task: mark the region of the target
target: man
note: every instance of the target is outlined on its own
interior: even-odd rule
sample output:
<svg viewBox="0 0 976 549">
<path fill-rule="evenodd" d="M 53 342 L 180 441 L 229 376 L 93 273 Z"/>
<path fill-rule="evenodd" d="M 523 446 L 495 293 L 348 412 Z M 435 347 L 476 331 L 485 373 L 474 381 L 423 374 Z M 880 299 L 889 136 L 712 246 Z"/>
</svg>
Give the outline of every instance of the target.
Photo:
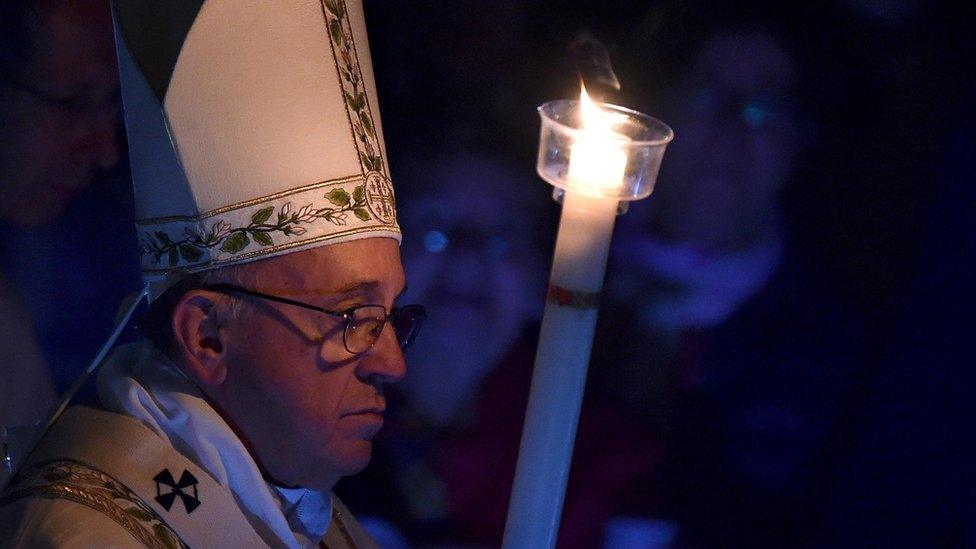
<svg viewBox="0 0 976 549">
<path fill-rule="evenodd" d="M 71 407 L 47 435 L 0 499 L 0 537 L 12 546 L 128 546 L 359 547 L 373 544 L 330 490 L 341 477 L 360 471 L 370 459 L 371 439 L 383 424 L 384 385 L 404 378 L 403 350 L 413 339 L 424 316 L 422 307 L 393 307 L 406 285 L 398 250 L 399 230 L 385 159 L 361 7 L 357 3 L 305 0 L 247 2 L 216 0 L 157 3 L 129 0 L 115 2 L 116 31 L 145 276 L 154 299 L 145 325 L 151 340 L 119 349 L 98 376 L 102 410 Z"/>
<path fill-rule="evenodd" d="M 104 3 L 93 0 L 55 0 L 35 1 L 13 0 L 0 4 L 0 177 L 6 197 L 0 203 L 0 224 L 6 246 L 16 247 L 5 231 L 35 232 L 40 226 L 49 226 L 61 217 L 68 204 L 103 170 L 113 167 L 118 160 L 117 69 L 110 31 L 110 14 Z M 0 385 L 0 427 L 24 426 L 40 418 L 56 401 L 55 389 L 33 328 L 23 289 L 17 287 L 16 265 L 7 264 L 0 276 L 0 353 L 9 361 L 4 384 Z"/>
</svg>

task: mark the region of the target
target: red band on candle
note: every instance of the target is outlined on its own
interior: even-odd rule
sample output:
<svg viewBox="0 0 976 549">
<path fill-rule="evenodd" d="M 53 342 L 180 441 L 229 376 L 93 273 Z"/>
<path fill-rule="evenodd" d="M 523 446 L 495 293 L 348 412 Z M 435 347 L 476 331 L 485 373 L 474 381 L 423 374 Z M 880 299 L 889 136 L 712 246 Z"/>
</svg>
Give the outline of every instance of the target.
<svg viewBox="0 0 976 549">
<path fill-rule="evenodd" d="M 547 301 L 560 306 L 569 307 L 580 309 L 596 309 L 599 305 L 600 293 L 582 292 L 572 290 L 552 284 L 548 286 Z"/>
</svg>

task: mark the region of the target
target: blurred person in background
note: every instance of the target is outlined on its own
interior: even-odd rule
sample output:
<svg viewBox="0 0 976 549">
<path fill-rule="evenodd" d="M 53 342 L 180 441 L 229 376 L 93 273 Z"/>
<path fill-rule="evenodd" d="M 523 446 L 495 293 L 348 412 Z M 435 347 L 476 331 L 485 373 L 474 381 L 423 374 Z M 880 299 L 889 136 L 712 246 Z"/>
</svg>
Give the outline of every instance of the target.
<svg viewBox="0 0 976 549">
<path fill-rule="evenodd" d="M 583 26 L 607 40 L 624 89 L 618 102 L 661 118 L 676 129 L 655 194 L 619 219 L 615 270 L 609 272 L 601 317 L 602 339 L 595 345 L 586 403 L 597 397 L 653 433 L 653 444 L 668 451 L 669 470 L 660 471 L 649 453 L 650 481 L 637 487 L 638 499 L 615 510 L 625 528 L 653 538 L 654 522 L 626 520 L 626 515 L 678 521 L 684 542 L 705 546 L 798 544 L 805 540 L 821 497 L 817 485 L 839 460 L 837 441 L 852 432 L 843 424 L 865 407 L 858 387 L 872 367 L 863 354 L 881 354 L 893 303 L 902 301 L 911 241 L 919 237 L 911 213 L 925 192 L 935 140 L 945 119 L 955 120 L 950 91 L 965 71 L 946 71 L 960 41 L 972 39 L 970 17 L 957 17 L 946 2 L 840 0 L 814 7 L 781 6 L 764 0 L 722 6 L 706 2 L 621 2 L 602 7 L 570 1 L 557 10 L 535 3 L 535 14 L 510 21 L 524 36 L 506 27 L 505 47 L 518 53 L 518 63 L 494 62 L 495 53 L 479 55 L 481 86 L 441 86 L 451 77 L 437 67 L 462 64 L 470 33 L 443 41 L 424 24 L 404 30 L 403 15 L 425 19 L 415 8 L 389 18 L 388 49 L 403 72 L 386 86 L 397 91 L 415 85 L 418 93 L 402 94 L 413 108 L 419 96 L 432 105 L 411 114 L 432 128 L 422 142 L 433 151 L 460 137 L 512 155 L 535 153 L 537 132 L 524 113 L 546 99 L 575 96 L 566 46 Z M 484 105 L 484 97 L 503 93 L 525 100 L 521 108 L 509 107 L 501 120 L 433 133 L 434 122 L 444 119 L 442 103 Z M 504 445 L 486 443 L 472 458 L 468 477 L 491 475 L 479 460 L 507 461 L 498 452 Z M 429 7 L 449 28 L 464 28 L 445 15 L 454 11 L 470 12 L 463 1 L 451 10 Z M 868 444 L 857 444 L 867 471 L 875 458 Z M 622 49 L 629 32 L 645 47 L 636 52 Z M 484 493 L 470 496 L 484 501 L 480 519 L 494 520 Z M 487 481 L 493 500 L 508 497 L 494 492 L 509 481 Z M 942 32 L 948 19 L 958 20 L 956 39 Z M 411 79 L 405 59 L 429 72 Z M 452 63 L 430 62 L 430 56 L 446 54 Z M 498 67 L 513 85 L 498 84 Z M 716 40 L 723 28 L 734 37 Z M 655 323 L 638 326 L 638 315 Z M 850 477 L 828 479 L 844 486 Z M 488 112 L 474 106 L 466 115 Z M 427 47 L 405 48 L 422 40 Z"/>
<path fill-rule="evenodd" d="M 119 159 L 117 72 L 108 3 L 93 0 L 29 1 L 6 0 L 0 6 L 0 173 L 5 197 L 0 203 L 0 230 L 3 234 L 4 272 L 0 272 L 0 352 L 6 364 L 5 382 L 0 389 L 0 427 L 35 422 L 54 404 L 57 392 L 41 348 L 48 342 L 38 341 L 32 326 L 33 301 L 19 291 L 19 285 L 6 270 L 21 270 L 43 251 L 20 246 L 24 236 L 43 230 L 61 218 L 69 206 L 102 171 L 112 168 Z M 44 273 L 18 273 L 24 278 L 44 278 Z M 76 287 L 65 293 L 70 296 L 81 291 Z M 60 281 L 65 287 L 76 281 Z"/>
<path fill-rule="evenodd" d="M 422 236 L 405 244 L 404 255 L 414 259 L 409 269 L 411 294 L 430 303 L 430 319 L 426 328 L 444 336 L 437 341 L 420 342 L 412 351 L 418 364 L 410 377 L 399 387 L 425 421 L 440 429 L 458 425 L 480 383 L 511 349 L 529 323 L 538 319 L 544 293 L 546 269 L 544 255 L 539 249 L 536 221 L 545 216 L 538 211 L 547 205 L 545 188 L 535 179 L 506 164 L 504 160 L 484 155 L 465 154 L 443 158 L 425 170 L 426 186 L 415 191 L 414 198 L 404 209 L 404 222 Z"/>
<path fill-rule="evenodd" d="M 377 455 L 363 482 L 350 478 L 346 495 L 355 509 L 357 497 L 364 500 L 363 508 L 375 509 L 386 501 L 386 516 L 411 542 L 444 541 L 450 533 L 451 492 L 436 464 L 445 447 L 476 420 L 474 405 L 486 379 L 516 354 L 531 356 L 533 343 L 527 333 L 535 330 L 545 291 L 545 261 L 537 242 L 543 208 L 548 194 L 542 184 L 509 165 L 504 159 L 482 154 L 461 153 L 454 155 L 444 154 L 419 166 L 408 166 L 400 171 L 404 189 L 399 192 L 412 197 L 400 210 L 403 227 L 418 236 L 404 243 L 403 253 L 410 283 L 406 298 L 427 300 L 428 317 L 425 333 L 436 334 L 436 341 L 419 342 L 411 349 L 412 361 L 410 376 L 391 392 L 391 397 L 403 401 L 391 408 L 398 410 L 378 439 Z M 381 487 L 397 486 L 399 504 L 391 505 Z"/>
<path fill-rule="evenodd" d="M 821 453 L 832 432 L 845 391 L 857 364 L 857 319 L 819 278 L 813 252 L 791 242 L 791 223 L 783 204 L 816 129 L 807 94 L 813 93 L 808 67 L 794 45 L 803 38 L 803 27 L 785 28 L 786 16 L 736 5 L 734 9 L 696 10 L 694 6 L 679 6 L 649 38 L 667 36 L 677 52 L 673 83 L 668 89 L 661 117 L 673 126 L 677 138 L 669 149 L 656 190 L 646 203 L 636 203 L 621 220 L 613 246 L 607 292 L 610 303 L 602 309 L 590 378 L 598 391 L 645 425 L 666 450 L 665 486 L 644 486 L 647 496 L 666 500 L 664 505 L 639 504 L 626 511 L 651 520 L 674 519 L 680 528 L 679 543 L 695 546 L 746 546 L 789 545 L 803 539 L 807 506 Z"/>
<path fill-rule="evenodd" d="M 400 192 L 414 194 L 402 212 L 404 226 L 420 236 L 414 243 L 405 243 L 411 299 L 427 299 L 430 304 L 426 332 L 438 341 L 414 346 L 410 376 L 391 393 L 403 401 L 392 408 L 403 413 L 389 422 L 377 442 L 377 457 L 362 477 L 346 480 L 339 493 L 355 508 L 381 510 L 375 536 L 391 535 L 390 547 L 437 543 L 497 546 L 502 539 L 528 398 L 549 258 L 539 243 L 553 239 L 553 215 L 559 212 L 547 185 L 493 157 L 460 153 L 429 164 L 422 174 L 404 178 L 423 182 Z M 559 538 L 560 547 L 592 547 L 601 545 L 606 524 L 618 508 L 629 508 L 658 465 L 659 450 L 641 425 L 622 415 L 599 395 L 588 395 L 583 405 Z M 394 499 L 382 487 L 392 485 L 399 489 Z"/>
</svg>

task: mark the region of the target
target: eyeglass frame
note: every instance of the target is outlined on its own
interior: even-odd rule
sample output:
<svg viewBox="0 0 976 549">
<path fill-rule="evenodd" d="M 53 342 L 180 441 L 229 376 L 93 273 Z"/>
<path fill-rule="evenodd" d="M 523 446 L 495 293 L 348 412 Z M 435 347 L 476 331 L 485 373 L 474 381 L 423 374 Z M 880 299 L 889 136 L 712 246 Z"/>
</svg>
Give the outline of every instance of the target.
<svg viewBox="0 0 976 549">
<path fill-rule="evenodd" d="M 412 309 L 419 312 L 419 319 L 411 339 L 404 344 L 397 336 L 397 343 L 402 352 L 406 352 L 419 333 L 420 327 L 426 319 L 426 309 L 422 305 L 412 304 L 401 307 L 393 307 L 388 314 L 385 306 L 376 304 L 366 304 L 358 305 L 342 311 L 332 311 L 318 306 L 287 298 L 264 293 L 227 283 L 219 283 L 203 286 L 201 289 L 225 293 L 235 293 L 295 306 L 319 312 L 342 320 L 346 323 L 343 327 L 343 344 L 346 351 L 355 356 L 360 356 L 370 351 L 378 340 L 379 334 L 366 350 L 356 352 L 350 349 L 347 335 L 352 324 L 355 319 L 353 315 L 356 310 L 367 307 L 380 307 L 384 312 L 380 336 L 388 323 L 402 311 Z"/>
</svg>

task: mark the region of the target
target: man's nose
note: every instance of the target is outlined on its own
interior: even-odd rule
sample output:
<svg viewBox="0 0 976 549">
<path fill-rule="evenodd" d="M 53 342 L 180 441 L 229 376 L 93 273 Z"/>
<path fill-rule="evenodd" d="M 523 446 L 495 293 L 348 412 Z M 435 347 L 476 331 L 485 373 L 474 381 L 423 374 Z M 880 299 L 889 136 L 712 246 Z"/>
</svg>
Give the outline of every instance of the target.
<svg viewBox="0 0 976 549">
<path fill-rule="evenodd" d="M 359 364 L 357 374 L 362 378 L 369 382 L 382 384 L 399 382 L 406 376 L 406 364 L 402 349 L 400 347 L 392 325 L 387 323 L 373 347 L 362 359 Z"/>
</svg>

